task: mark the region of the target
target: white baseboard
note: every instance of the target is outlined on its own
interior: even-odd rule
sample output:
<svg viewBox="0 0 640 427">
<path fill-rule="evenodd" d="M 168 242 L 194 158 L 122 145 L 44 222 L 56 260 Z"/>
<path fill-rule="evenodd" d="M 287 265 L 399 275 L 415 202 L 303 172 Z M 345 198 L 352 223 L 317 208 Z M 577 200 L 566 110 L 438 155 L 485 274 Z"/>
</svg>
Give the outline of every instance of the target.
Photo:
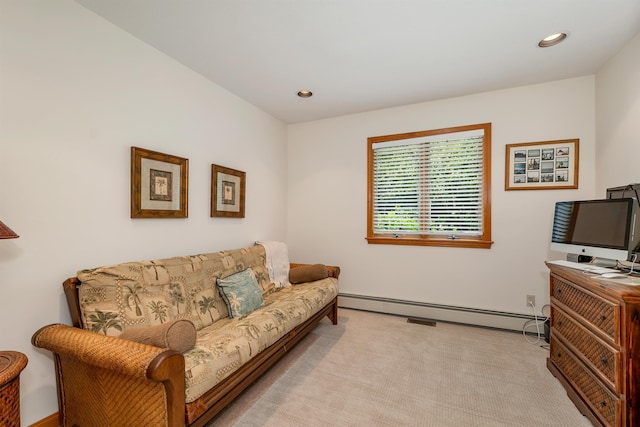
<svg viewBox="0 0 640 427">
<path fill-rule="evenodd" d="M 522 314 L 461 307 L 426 303 L 395 299 L 339 293 L 338 306 L 344 308 L 349 308 L 410 317 L 415 317 L 440 321 L 516 331 L 521 332 L 526 322 L 535 317 Z"/>
</svg>

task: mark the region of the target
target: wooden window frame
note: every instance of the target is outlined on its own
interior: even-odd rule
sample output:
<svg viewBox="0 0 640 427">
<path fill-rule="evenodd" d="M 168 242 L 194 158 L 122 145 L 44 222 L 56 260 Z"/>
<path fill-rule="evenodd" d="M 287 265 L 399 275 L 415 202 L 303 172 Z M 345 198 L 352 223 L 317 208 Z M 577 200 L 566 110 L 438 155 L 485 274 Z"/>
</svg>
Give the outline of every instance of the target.
<svg viewBox="0 0 640 427">
<path fill-rule="evenodd" d="M 491 239 L 491 123 L 478 124 L 390 135 L 368 137 L 368 167 L 367 234 L 366 241 L 371 244 L 406 245 L 474 248 L 489 249 L 493 243 Z M 418 235 L 395 235 L 391 233 L 373 233 L 374 207 L 374 152 L 373 143 L 408 139 L 482 129 L 484 133 L 483 140 L 483 169 L 482 173 L 483 185 L 483 196 L 482 207 L 483 211 L 482 224 L 482 236 L 462 236 L 454 238 L 441 235 L 422 234 Z"/>
</svg>

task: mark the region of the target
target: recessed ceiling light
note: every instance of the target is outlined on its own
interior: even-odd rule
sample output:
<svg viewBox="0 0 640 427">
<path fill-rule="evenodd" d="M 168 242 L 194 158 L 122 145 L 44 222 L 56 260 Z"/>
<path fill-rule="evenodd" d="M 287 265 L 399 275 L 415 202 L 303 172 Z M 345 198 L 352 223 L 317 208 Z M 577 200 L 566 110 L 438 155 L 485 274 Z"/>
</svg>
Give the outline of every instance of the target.
<svg viewBox="0 0 640 427">
<path fill-rule="evenodd" d="M 314 94 L 309 90 L 302 90 L 298 92 L 297 95 L 302 98 L 309 98 Z"/>
<path fill-rule="evenodd" d="M 539 47 L 550 47 L 558 44 L 564 40 L 566 39 L 567 35 L 566 33 L 557 33 L 552 35 L 551 35 L 541 40 L 538 44 Z"/>
</svg>

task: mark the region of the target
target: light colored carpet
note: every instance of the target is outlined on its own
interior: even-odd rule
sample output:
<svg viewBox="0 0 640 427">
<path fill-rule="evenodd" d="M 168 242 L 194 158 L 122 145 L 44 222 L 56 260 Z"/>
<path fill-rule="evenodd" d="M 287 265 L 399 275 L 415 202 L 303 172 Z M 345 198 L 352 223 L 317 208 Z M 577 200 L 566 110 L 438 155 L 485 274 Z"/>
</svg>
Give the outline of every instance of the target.
<svg viewBox="0 0 640 427">
<path fill-rule="evenodd" d="M 438 427 L 459 426 L 550 426 L 591 426 L 590 422 L 578 412 L 559 383 L 546 368 L 547 349 L 527 342 L 521 334 L 437 322 L 436 327 L 407 323 L 406 318 L 346 309 L 340 309 L 337 327 L 325 319 L 314 331 L 213 421 L 212 426 L 434 426 Z"/>
</svg>

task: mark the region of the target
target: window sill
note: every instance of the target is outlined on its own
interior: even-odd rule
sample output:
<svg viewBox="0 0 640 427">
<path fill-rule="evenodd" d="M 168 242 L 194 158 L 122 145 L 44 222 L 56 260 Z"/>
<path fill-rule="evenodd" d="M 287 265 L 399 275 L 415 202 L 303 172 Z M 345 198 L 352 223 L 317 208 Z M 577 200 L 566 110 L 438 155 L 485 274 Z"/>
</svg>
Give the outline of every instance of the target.
<svg viewBox="0 0 640 427">
<path fill-rule="evenodd" d="M 458 238 L 456 239 L 440 238 L 408 237 L 401 237 L 397 238 L 385 236 L 381 236 L 379 237 L 367 237 L 368 244 L 404 245 L 425 246 L 454 247 L 474 248 L 485 249 L 490 249 L 494 241 L 488 241 L 480 239 L 468 238 Z"/>
</svg>

